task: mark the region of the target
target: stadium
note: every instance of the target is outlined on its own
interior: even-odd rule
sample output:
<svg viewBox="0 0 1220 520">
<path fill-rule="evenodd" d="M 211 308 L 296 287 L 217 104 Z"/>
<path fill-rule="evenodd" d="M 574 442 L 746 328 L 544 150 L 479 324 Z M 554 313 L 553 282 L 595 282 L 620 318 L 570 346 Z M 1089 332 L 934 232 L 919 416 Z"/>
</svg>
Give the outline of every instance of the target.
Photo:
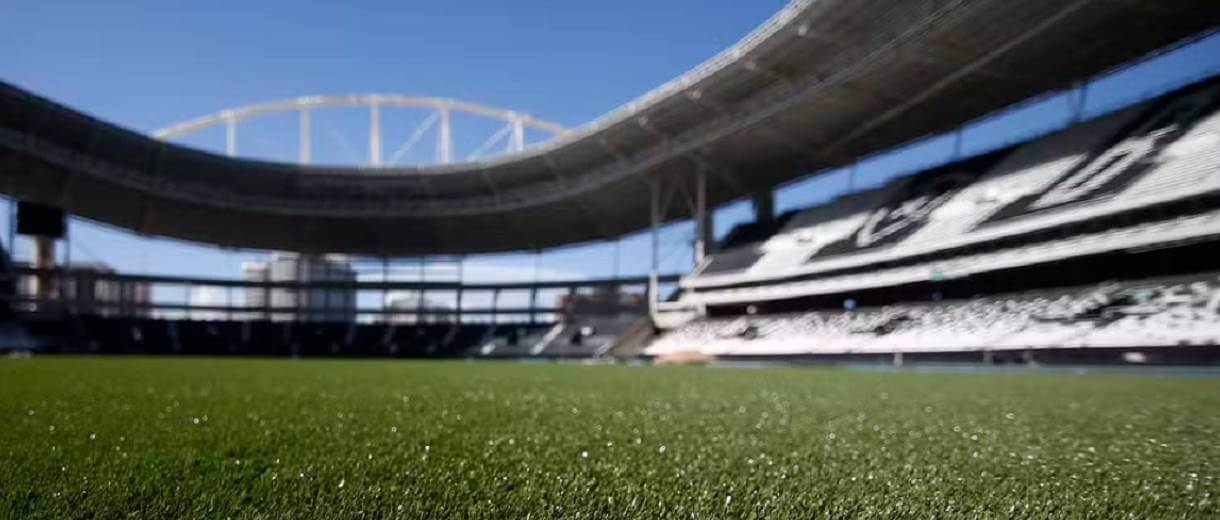
<svg viewBox="0 0 1220 520">
<path fill-rule="evenodd" d="M 312 95 L 257 100 L 141 132 L 0 77 L 0 189 L 9 204 L 0 291 L 0 445 L 9 483 L 0 487 L 0 516 L 45 518 L 142 517 L 652 517 L 1208 517 L 1220 515 L 1220 419 L 1220 61 L 1198 57 L 1219 48 L 1220 5 L 1207 1 L 892 1 L 794 0 L 710 59 L 590 121 L 576 125 L 465 99 L 386 93 Z M 78 258 L 99 228 L 137 252 L 145 273 Z M 154 240 L 190 255 L 240 256 L 240 270 L 204 271 L 156 257 Z M 325 149 L 339 110 L 368 146 L 348 161 Z M 612 269 L 596 273 L 541 269 L 545 255 L 611 257 Z M 272 155 L 245 151 L 270 127 L 292 145 Z M 534 264 L 514 279 L 500 254 Z M 795 204 L 781 200 L 797 188 L 809 196 Z M 476 137 L 462 135 L 463 125 L 490 130 Z"/>
</svg>

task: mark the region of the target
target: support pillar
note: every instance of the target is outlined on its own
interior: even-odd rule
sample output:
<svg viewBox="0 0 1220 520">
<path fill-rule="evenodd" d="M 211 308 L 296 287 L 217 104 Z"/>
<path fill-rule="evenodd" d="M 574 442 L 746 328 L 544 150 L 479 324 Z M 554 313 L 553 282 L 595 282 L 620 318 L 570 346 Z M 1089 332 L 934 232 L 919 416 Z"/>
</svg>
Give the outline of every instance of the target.
<svg viewBox="0 0 1220 520">
<path fill-rule="evenodd" d="M 381 319 L 384 322 L 391 322 L 391 315 L 386 312 L 390 309 L 388 298 L 388 257 L 382 257 L 381 266 L 381 279 L 382 283 L 380 303 Z"/>
<path fill-rule="evenodd" d="M 237 119 L 230 115 L 225 118 L 226 136 L 226 155 L 233 158 L 237 152 Z"/>
<path fill-rule="evenodd" d="M 438 131 L 437 154 L 437 158 L 440 163 L 445 164 L 451 163 L 453 159 L 450 112 L 448 108 L 443 108 L 439 110 L 440 116 L 440 126 Z"/>
<path fill-rule="evenodd" d="M 535 285 L 530 288 L 529 319 L 529 323 L 534 326 L 537 322 L 537 316 L 536 312 L 537 306 L 537 299 L 538 289 L 536 285 Z"/>
<path fill-rule="evenodd" d="M 374 102 L 369 105 L 369 122 L 370 126 L 369 133 L 369 161 L 372 166 L 379 166 L 382 161 L 382 142 L 379 104 Z"/>
<path fill-rule="evenodd" d="M 707 176 L 706 168 L 701 167 L 696 173 L 696 186 L 694 214 L 696 231 L 694 260 L 696 265 L 700 263 L 711 253 L 714 246 L 714 219 L 713 212 L 709 212 L 707 206 L 707 188 L 706 184 Z"/>
<path fill-rule="evenodd" d="M 299 126 L 298 159 L 301 164 L 310 164 L 312 159 L 312 150 L 311 139 L 312 135 L 311 124 L 311 112 L 307 109 L 301 109 L 299 113 Z"/>
<path fill-rule="evenodd" d="M 65 270 L 71 270 L 72 258 L 71 233 L 71 222 L 70 213 L 64 217 L 64 233 L 62 238 L 63 246 L 62 250 L 63 254 L 61 265 Z"/>
<path fill-rule="evenodd" d="M 16 195 L 15 182 L 12 181 L 9 193 L 15 194 L 10 196 L 8 227 L 8 237 L 6 245 L 8 249 L 7 253 L 11 262 L 16 262 L 16 227 L 18 200 Z"/>
<path fill-rule="evenodd" d="M 422 256 L 419 259 L 419 273 L 418 278 L 419 286 L 417 292 L 416 324 L 420 324 L 424 323 L 425 300 L 426 294 L 424 287 L 426 280 L 426 273 L 427 261 L 426 257 Z"/>
<path fill-rule="evenodd" d="M 655 319 L 657 310 L 658 296 L 659 244 L 659 227 L 662 219 L 661 210 L 661 196 L 659 182 L 654 178 L 650 183 L 650 215 L 651 257 L 647 291 L 648 295 L 648 305 L 649 315 Z"/>
<path fill-rule="evenodd" d="M 498 314 L 497 312 L 500 289 L 497 288 L 492 290 L 491 315 L 491 322 L 493 326 L 497 324 L 498 320 Z"/>
<path fill-rule="evenodd" d="M 525 129 L 523 120 L 519 118 L 515 118 L 512 122 L 512 136 L 511 147 L 513 152 L 519 152 L 525 149 Z"/>
<path fill-rule="evenodd" d="M 463 321 L 463 303 L 464 281 L 464 257 L 458 257 L 458 286 L 456 291 L 455 306 L 455 323 L 460 326 Z"/>
<path fill-rule="evenodd" d="M 578 291 L 578 287 L 574 285 L 567 286 L 567 297 L 565 301 L 566 302 L 561 311 L 566 313 L 570 309 L 574 308 L 577 296 Z"/>
<path fill-rule="evenodd" d="M 307 295 L 303 290 L 304 286 L 304 278 L 306 255 L 302 252 L 297 254 L 294 268 L 295 276 L 294 283 L 296 284 L 294 292 L 295 296 L 295 319 L 292 321 L 301 322 L 304 318 L 304 308 Z"/>
<path fill-rule="evenodd" d="M 272 282 L 271 272 L 273 268 L 269 262 L 262 280 L 263 284 L 267 284 L 262 287 L 263 299 L 263 319 L 269 321 L 273 321 L 272 312 L 272 291 L 269 284 Z"/>
<path fill-rule="evenodd" d="M 1070 124 L 1074 124 L 1078 123 L 1084 119 L 1086 106 L 1088 101 L 1089 81 L 1081 81 L 1076 87 L 1073 98 L 1072 115 Z"/>
<path fill-rule="evenodd" d="M 34 236 L 33 240 L 35 245 L 34 258 L 34 267 L 39 270 L 35 283 L 34 293 L 40 305 L 50 301 L 55 292 L 55 280 L 54 276 L 55 262 L 55 239 L 47 236 Z"/>
<path fill-rule="evenodd" d="M 616 279 L 620 278 L 621 264 L 621 237 L 614 239 L 613 246 L 612 269 L 611 268 L 612 278 Z"/>
<path fill-rule="evenodd" d="M 537 304 L 537 287 L 540 277 L 540 263 L 541 251 L 535 251 L 533 270 L 533 282 L 530 288 L 528 308 L 528 320 L 531 326 L 536 324 L 536 315 L 535 311 Z"/>
<path fill-rule="evenodd" d="M 771 222 L 774 218 L 774 191 L 764 191 L 756 192 L 752 197 L 753 206 L 754 210 L 756 223 L 764 223 Z"/>
</svg>

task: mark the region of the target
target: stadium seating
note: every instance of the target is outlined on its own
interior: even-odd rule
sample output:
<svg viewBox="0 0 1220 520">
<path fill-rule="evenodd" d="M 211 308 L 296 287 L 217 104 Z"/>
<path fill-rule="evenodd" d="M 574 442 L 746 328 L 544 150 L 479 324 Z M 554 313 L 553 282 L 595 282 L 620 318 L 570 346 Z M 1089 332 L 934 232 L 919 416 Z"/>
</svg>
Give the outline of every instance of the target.
<svg viewBox="0 0 1220 520">
<path fill-rule="evenodd" d="M 686 291 L 678 301 L 693 304 L 747 303 L 812 295 L 839 294 L 857 290 L 900 285 L 940 278 L 949 278 L 1051 262 L 1082 255 L 1151 246 L 1163 242 L 1188 239 L 1199 236 L 1220 234 L 1220 209 L 1206 213 L 1135 225 L 1117 227 L 1099 232 L 1085 232 L 1059 239 L 1000 248 L 993 251 L 964 255 L 894 267 L 855 271 L 847 274 L 829 275 L 806 280 L 767 284 L 757 284 L 698 292 Z"/>
<path fill-rule="evenodd" d="M 787 222 L 795 216 L 797 212 L 786 212 L 774 220 L 763 222 L 752 222 L 738 225 L 731 229 L 721 242 L 721 246 L 724 251 L 720 254 L 712 256 L 700 269 L 701 273 L 712 274 L 740 272 L 749 268 L 765 254 L 764 242 L 781 230 L 786 228 Z"/>
<path fill-rule="evenodd" d="M 1213 274 L 1123 283 L 1106 283 L 1086 287 L 982 297 L 968 300 L 888 305 L 880 308 L 718 318 L 698 320 L 667 333 L 645 350 L 650 357 L 689 352 L 718 356 L 750 356 L 1040 349 L 1074 347 L 1220 346 L 1220 276 Z"/>
<path fill-rule="evenodd" d="M 472 354 L 483 357 L 527 357 L 533 355 L 537 345 L 543 342 L 546 336 L 562 326 L 556 324 L 538 325 L 524 323 L 504 324 L 485 326 L 485 333 Z"/>
<path fill-rule="evenodd" d="M 551 357 L 574 358 L 583 358 L 598 357 L 604 355 L 617 339 L 635 324 L 639 317 L 632 315 L 603 317 L 580 317 L 564 320 L 548 333 L 552 336 L 536 345 L 533 354 Z"/>
<path fill-rule="evenodd" d="M 701 268 L 682 280 L 682 301 L 696 305 L 770 300 L 847 291 L 873 286 L 923 280 L 942 273 L 1006 268 L 1048 260 L 1043 254 L 1076 255 L 1087 252 L 1075 246 L 1148 246 L 1160 241 L 1213 235 L 1220 175 L 1220 81 L 1211 81 L 1017 146 L 894 181 L 880 188 L 854 194 L 799 212 L 767 240 L 739 245 L 728 243 Z M 1172 215 L 1145 214 L 1157 208 L 1172 208 Z M 928 257 L 947 259 L 929 263 Z"/>
</svg>

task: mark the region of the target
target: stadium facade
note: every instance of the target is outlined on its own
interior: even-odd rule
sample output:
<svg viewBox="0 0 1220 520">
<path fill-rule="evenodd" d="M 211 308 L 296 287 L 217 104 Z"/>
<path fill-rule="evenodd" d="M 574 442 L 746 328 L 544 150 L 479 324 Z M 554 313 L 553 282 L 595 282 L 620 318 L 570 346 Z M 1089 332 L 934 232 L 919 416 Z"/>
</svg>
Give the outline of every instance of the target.
<svg viewBox="0 0 1220 520">
<path fill-rule="evenodd" d="M 491 284 L 356 281 L 353 276 L 306 276 L 284 277 L 252 266 L 247 282 L 109 275 L 116 284 L 171 283 L 239 288 L 246 304 L 217 308 L 226 318 L 205 322 L 75 312 L 68 294 L 9 298 L 40 311 L 28 328 L 50 350 L 120 352 L 429 356 L 552 355 L 556 356 L 839 357 L 947 356 L 956 359 L 1048 359 L 1051 352 L 1075 359 L 1215 362 L 1220 335 L 1215 256 L 1220 186 L 1220 83 L 1210 80 L 1038 139 L 939 167 L 798 212 L 773 216 L 772 190 L 779 184 L 928 136 L 952 131 L 979 117 L 1050 92 L 1078 88 L 1097 74 L 1194 40 L 1220 26 L 1220 10 L 1214 2 L 984 1 L 861 2 L 796 0 L 731 48 L 691 71 L 593 122 L 540 145 L 486 160 L 421 167 L 337 167 L 261 162 L 207 153 L 136 134 L 9 85 L 0 85 L 0 189 L 12 197 L 143 233 L 227 246 L 296 251 L 301 259 L 336 253 L 381 256 L 460 254 L 548 248 L 653 229 L 652 275 L 647 279 Z M 569 313 L 539 305 L 538 292 L 615 288 L 645 287 L 650 311 L 644 318 Z M 683 219 L 696 222 L 698 267 L 680 279 L 677 297 L 661 303 L 656 245 L 658 225 Z M 456 292 L 454 309 L 417 307 L 409 324 L 396 319 L 402 308 L 357 309 L 357 292 L 395 290 Z M 755 200 L 756 218 L 715 245 L 711 237 L 713 208 L 744 197 Z M 39 266 L 9 266 L 12 278 L 71 279 L 76 273 Z M 529 305 L 512 310 L 495 306 L 504 291 L 528 291 Z M 461 296 L 474 290 L 493 293 L 491 308 L 464 309 Z M 363 311 L 384 319 L 372 324 L 350 319 Z M 229 319 L 260 307 L 260 319 Z M 493 317 L 490 324 L 463 319 L 473 314 Z M 120 308 L 166 308 L 154 301 Z M 425 319 L 424 315 L 454 314 L 454 320 Z"/>
</svg>

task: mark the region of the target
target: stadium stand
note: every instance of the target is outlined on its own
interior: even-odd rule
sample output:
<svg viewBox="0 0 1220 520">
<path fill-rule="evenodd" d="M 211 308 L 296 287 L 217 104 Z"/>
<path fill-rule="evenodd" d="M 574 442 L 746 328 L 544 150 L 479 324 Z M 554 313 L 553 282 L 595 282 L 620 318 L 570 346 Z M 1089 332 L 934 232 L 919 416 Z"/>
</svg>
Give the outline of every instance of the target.
<svg viewBox="0 0 1220 520">
<path fill-rule="evenodd" d="M 736 226 L 731 230 L 721 242 L 722 253 L 709 258 L 701 268 L 700 272 L 710 275 L 714 274 L 738 272 L 747 269 L 762 257 L 767 250 L 765 242 L 787 227 L 785 225 L 797 212 L 787 212 L 776 219 L 763 222 L 751 222 Z"/>
<path fill-rule="evenodd" d="M 620 336 L 624 334 L 639 320 L 639 316 L 629 315 L 599 317 L 591 316 L 578 317 L 560 322 L 552 329 L 549 341 L 545 340 L 536 345 L 534 354 L 562 358 L 584 358 L 599 357 L 605 354 Z"/>
<path fill-rule="evenodd" d="M 966 300 L 900 304 L 852 310 L 710 318 L 693 322 L 663 336 L 645 351 L 650 357 L 689 352 L 728 357 L 955 352 L 1022 351 L 1034 349 L 1188 347 L 1220 345 L 1220 275 L 1211 274 L 989 296 Z M 1213 349 L 1213 358 L 1220 358 L 1220 352 Z"/>
<path fill-rule="evenodd" d="M 1181 205 L 1207 198 L 1220 188 L 1220 117 L 1215 113 L 1220 99 L 1220 82 L 1214 81 L 1074 127 L 1042 139 L 896 181 L 883 188 L 853 195 L 800 213 L 790 223 L 764 243 L 759 260 L 734 269 L 697 271 L 683 280 L 684 298 L 713 303 L 730 288 L 828 276 L 832 273 L 904 262 L 913 264 L 931 254 L 956 252 L 1011 238 L 1067 229 L 1072 225 L 1159 207 L 1184 212 Z M 737 255 L 737 249 L 730 244 L 714 257 Z M 1195 208 L 1195 215 L 1202 216 L 1206 207 Z M 1121 235 L 1125 227 L 1116 225 L 1113 230 Z"/>
<path fill-rule="evenodd" d="M 910 176 L 799 212 L 759 245 L 730 245 L 680 282 L 682 292 L 675 305 L 706 309 L 706 316 L 665 333 L 644 351 L 649 357 L 691 352 L 714 356 L 797 356 L 1155 347 L 1220 346 L 1220 278 L 1195 273 L 1211 270 L 1220 224 L 1220 80 L 1213 79 L 1136 106 L 1078 124 L 1051 135 Z M 727 269 L 711 269 L 723 255 Z M 1083 280 L 1096 280 L 1095 285 L 1072 288 Z M 859 299 L 869 304 L 853 310 Z"/>
<path fill-rule="evenodd" d="M 482 327 L 483 333 L 473 354 L 482 357 L 515 358 L 531 356 L 537 345 L 543 342 L 549 331 L 553 329 L 558 325 L 503 324 Z"/>
</svg>

